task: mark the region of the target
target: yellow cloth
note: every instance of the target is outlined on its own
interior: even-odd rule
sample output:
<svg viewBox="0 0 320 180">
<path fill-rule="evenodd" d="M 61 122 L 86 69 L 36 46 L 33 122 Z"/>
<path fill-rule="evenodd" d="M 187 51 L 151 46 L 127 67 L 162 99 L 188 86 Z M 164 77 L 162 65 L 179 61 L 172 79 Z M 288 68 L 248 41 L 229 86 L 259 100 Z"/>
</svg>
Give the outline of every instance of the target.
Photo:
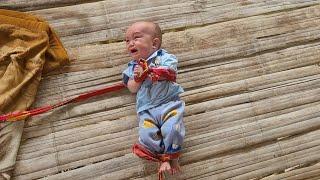
<svg viewBox="0 0 320 180">
<path fill-rule="evenodd" d="M 30 14 L 7 10 L 0 10 L 0 114 L 20 110 L 28 109 L 34 101 L 37 90 L 42 74 L 50 71 L 62 66 L 69 62 L 68 56 L 66 51 L 62 45 L 55 32 L 49 27 L 48 23 Z M 0 124 L 0 179 L 10 175 L 2 173 L 13 169 L 15 162 L 17 152 L 20 142 L 24 121 L 12 123 L 4 123 Z"/>
</svg>

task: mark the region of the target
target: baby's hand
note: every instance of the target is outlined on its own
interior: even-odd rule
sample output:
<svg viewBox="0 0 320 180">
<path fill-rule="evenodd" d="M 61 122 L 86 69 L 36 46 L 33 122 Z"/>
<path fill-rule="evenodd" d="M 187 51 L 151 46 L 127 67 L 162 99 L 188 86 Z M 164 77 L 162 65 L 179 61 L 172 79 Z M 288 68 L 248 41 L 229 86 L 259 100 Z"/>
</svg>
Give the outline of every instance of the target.
<svg viewBox="0 0 320 180">
<path fill-rule="evenodd" d="M 143 72 L 143 68 L 139 65 L 136 65 L 134 68 L 134 77 L 140 77 Z"/>
</svg>

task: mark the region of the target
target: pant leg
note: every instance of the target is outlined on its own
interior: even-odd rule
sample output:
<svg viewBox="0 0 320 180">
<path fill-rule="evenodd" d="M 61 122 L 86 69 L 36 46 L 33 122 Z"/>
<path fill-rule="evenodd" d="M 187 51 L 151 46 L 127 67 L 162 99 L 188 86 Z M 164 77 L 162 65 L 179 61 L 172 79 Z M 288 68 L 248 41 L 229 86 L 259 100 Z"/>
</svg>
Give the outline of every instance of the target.
<svg viewBox="0 0 320 180">
<path fill-rule="evenodd" d="M 185 106 L 184 102 L 179 100 L 180 101 L 173 101 L 168 103 L 162 107 L 163 109 L 161 119 L 161 132 L 163 137 L 164 149 L 164 153 L 166 154 L 170 154 L 175 153 L 181 151 L 182 146 L 184 137 L 185 135 L 185 129 L 183 121 L 184 108 Z"/>
<path fill-rule="evenodd" d="M 0 123 L 0 180 L 9 180 L 11 176 L 16 162 L 16 158 L 18 151 L 21 139 L 23 129 L 24 125 L 24 121 L 19 121 L 17 122 L 12 122 Z"/>
<path fill-rule="evenodd" d="M 163 146 L 161 134 L 158 122 L 149 110 L 145 110 L 145 111 L 139 113 L 139 143 L 145 146 L 146 148 L 154 153 L 162 153 L 163 151 Z"/>
</svg>

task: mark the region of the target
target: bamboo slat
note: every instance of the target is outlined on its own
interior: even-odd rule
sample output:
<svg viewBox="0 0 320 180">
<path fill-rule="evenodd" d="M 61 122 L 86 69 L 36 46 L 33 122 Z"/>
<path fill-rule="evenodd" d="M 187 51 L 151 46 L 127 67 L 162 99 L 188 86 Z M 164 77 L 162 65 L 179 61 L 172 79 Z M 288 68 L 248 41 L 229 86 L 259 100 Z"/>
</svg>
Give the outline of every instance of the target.
<svg viewBox="0 0 320 180">
<path fill-rule="evenodd" d="M 46 18 L 59 33 L 63 41 L 68 47 L 100 42 L 107 41 L 114 41 L 123 40 L 123 32 L 128 25 L 136 21 L 143 20 L 151 20 L 159 23 L 163 30 L 166 31 L 195 26 L 201 26 L 205 24 L 212 24 L 242 18 L 281 11 L 287 11 L 287 9 L 297 9 L 311 6 L 319 4 L 320 0 L 306 0 L 302 2 L 298 0 L 293 0 L 285 2 L 280 0 L 273 1 L 272 5 L 266 1 L 260 0 L 245 2 L 235 0 L 221 1 L 198 1 L 188 0 L 180 1 L 176 0 L 154 1 L 143 0 L 125 1 L 108 0 L 91 3 L 41 10 L 32 12 Z"/>
<path fill-rule="evenodd" d="M 7 9 L 23 11 L 33 10 L 40 9 L 44 9 L 49 8 L 62 6 L 73 5 L 77 3 L 85 3 L 97 1 L 99 0 L 50 0 L 46 1 L 40 0 L 31 0 L 33 1 L 25 0 L 1 0 L 0 7 L 0 8 Z"/>
<path fill-rule="evenodd" d="M 220 84 L 206 87 L 185 92 L 182 97 L 188 104 L 197 103 L 203 101 L 207 101 L 214 98 L 219 98 L 246 92 L 250 91 L 250 88 L 254 88 L 262 85 L 266 86 L 269 84 L 278 83 L 282 81 L 295 80 L 293 79 L 309 76 L 315 75 L 319 73 L 319 68 L 313 65 L 305 67 L 298 68 L 282 72 L 265 75 L 228 83 Z M 106 98 L 101 97 L 101 100 L 97 100 L 94 102 L 88 102 L 72 107 L 63 113 L 60 114 L 62 118 L 78 116 L 93 113 L 102 111 L 123 106 L 134 103 L 134 96 L 126 94 L 127 95 L 105 99 Z M 196 107 L 192 107 L 191 114 L 199 112 L 204 111 L 213 106 L 213 103 L 206 103 L 208 104 Z M 51 96 L 41 102 L 48 102 L 52 101 Z M 273 96 L 272 92 L 268 96 Z M 109 103 L 114 102 L 116 103 Z"/>
<path fill-rule="evenodd" d="M 314 25 L 319 21 L 319 16 L 317 13 L 319 10 L 319 6 L 312 6 L 312 7 L 300 9 L 292 11 L 266 15 L 255 16 L 243 19 L 239 19 L 201 27 L 188 29 L 184 31 L 164 33 L 163 44 L 166 49 L 178 56 L 180 69 L 190 66 L 206 64 L 219 62 L 237 58 L 250 56 L 268 51 L 279 50 L 292 46 L 302 44 L 309 41 L 313 41 L 319 38 L 319 26 Z M 123 69 L 124 65 L 127 64 L 129 58 L 125 52 L 125 46 L 123 42 L 98 45 L 88 45 L 77 48 L 69 48 L 69 52 L 77 58 L 76 62 L 63 71 L 76 71 L 101 68 L 108 68 L 108 72 L 114 75 L 119 74 L 119 69 Z M 291 23 L 283 23 L 287 21 Z"/>
<path fill-rule="evenodd" d="M 273 89 L 254 92 L 208 101 L 191 105 L 187 107 L 186 114 L 187 115 L 197 114 L 189 117 L 186 117 L 185 124 L 192 123 L 191 128 L 187 130 L 191 132 L 199 127 L 205 127 L 210 128 L 219 127 L 222 120 L 226 124 L 231 123 L 234 121 L 250 117 L 281 110 L 287 108 L 298 106 L 318 101 L 317 95 L 319 90 L 314 88 L 319 88 L 319 84 L 318 79 L 317 80 L 298 83 L 298 85 L 286 86 Z M 52 115 L 48 115 L 47 117 L 53 116 L 59 122 L 54 122 L 54 126 L 56 131 L 66 130 L 71 127 L 78 127 L 82 125 L 87 125 L 91 123 L 97 123 L 102 121 L 120 120 L 132 118 L 135 119 L 135 117 L 129 115 L 134 113 L 134 107 L 131 107 L 131 113 L 119 113 L 120 110 L 116 109 L 117 110 L 86 115 L 84 114 L 76 114 L 72 116 L 66 116 L 60 115 L 60 117 L 56 117 Z M 25 129 L 25 137 L 31 136 L 35 136 L 41 132 L 48 133 L 47 129 L 51 129 L 51 124 L 45 122 L 49 120 L 45 120 L 40 126 L 34 126 Z M 277 105 L 266 109 L 264 104 L 272 104 L 272 102 L 277 102 Z M 196 113 L 204 109 L 206 109 L 205 113 L 201 114 Z M 212 120 L 216 123 L 210 126 Z M 76 112 L 82 112 L 81 108 L 80 110 L 76 110 Z M 309 79 L 318 78 L 320 76 L 317 76 Z M 231 106 L 232 110 L 225 110 L 226 109 L 230 109 Z M 226 115 L 223 111 L 227 111 Z M 294 100 L 291 99 L 295 96 Z"/>
<path fill-rule="evenodd" d="M 217 178 L 220 179 L 232 178 L 239 179 L 246 179 L 239 176 L 245 172 L 250 172 L 253 170 L 262 169 L 267 174 L 274 172 L 274 170 L 279 171 L 284 170 L 289 167 L 300 164 L 310 163 L 320 158 L 319 153 L 320 148 L 317 136 L 319 136 L 319 131 L 315 131 L 298 137 L 288 139 L 254 149 L 255 150 L 247 151 L 244 150 L 235 155 L 228 155 L 221 157 L 215 157 L 209 160 L 193 163 L 182 167 L 183 174 L 182 174 L 177 178 L 186 179 L 198 179 L 202 178 L 213 179 Z M 73 171 L 68 171 L 62 174 L 58 174 L 53 176 L 49 176 L 48 179 L 73 179 L 71 178 L 84 179 L 94 178 L 101 179 L 120 179 L 137 178 L 142 177 L 146 174 L 143 173 L 146 164 L 136 163 L 140 161 L 130 153 L 128 155 L 113 159 L 113 160 L 101 162 L 87 166 L 81 169 L 77 169 Z M 155 179 L 157 175 L 153 175 L 142 178 L 145 179 Z M 253 173 L 245 178 L 256 178 L 255 174 Z M 305 154 L 309 154 L 308 158 L 303 158 Z M 119 167 L 127 166 L 123 169 L 119 168 Z M 128 162 L 125 166 L 123 162 Z M 112 167 L 118 167 L 116 169 Z"/>
<path fill-rule="evenodd" d="M 262 178 L 262 180 L 271 180 L 291 178 L 292 179 L 304 179 L 319 178 L 320 174 L 320 165 L 318 162 L 317 164 L 306 167 L 301 168 L 288 171 L 280 174 L 276 174 L 268 176 L 269 177 Z"/>
<path fill-rule="evenodd" d="M 315 44 L 298 46 L 296 47 L 248 58 L 244 58 L 233 61 L 229 61 L 222 64 L 215 63 L 208 67 L 198 66 L 202 69 L 190 70 L 191 71 L 182 70 L 178 76 L 178 82 L 186 89 L 202 87 L 208 85 L 224 83 L 272 73 L 319 63 L 318 53 L 320 44 L 316 42 Z M 52 98 L 64 91 L 66 96 L 71 96 L 79 93 L 78 89 L 83 92 L 88 91 L 91 87 L 97 88 L 107 83 L 113 82 L 114 80 L 120 81 L 122 69 L 116 68 L 117 71 L 115 75 L 110 75 L 109 69 L 93 70 L 86 71 L 81 74 L 77 72 L 69 72 L 53 77 L 46 78 L 44 83 L 40 85 L 47 88 L 41 88 L 38 95 L 39 99 L 43 99 L 48 96 Z M 267 59 L 271 57 L 273 59 Z"/>
<path fill-rule="evenodd" d="M 277 179 L 301 177 L 310 179 L 319 177 L 320 147 L 320 96 L 320 47 L 320 0 L 263 1 L 265 0 L 250 1 L 228 0 L 222 1 L 190 0 L 168 0 L 160 1 L 138 0 L 97 0 L 9 1 L 0 2 L 0 7 L 27 11 L 45 18 L 57 30 L 74 61 L 63 69 L 45 76 L 41 84 L 34 107 L 40 106 L 65 99 L 121 80 L 121 73 L 129 60 L 122 37 L 126 27 L 133 22 L 140 20 L 151 20 L 159 23 L 164 31 L 163 47 L 179 57 L 179 72 L 178 81 L 186 90 L 181 97 L 186 103 L 185 123 L 187 132 L 181 159 L 183 174 L 168 179 Z M 96 98 L 33 118 L 26 122 L 22 141 L 12 179 L 156 179 L 156 165 L 140 160 L 131 153 L 131 145 L 138 140 L 137 119 L 135 109 L 135 97 L 126 90 Z"/>
<path fill-rule="evenodd" d="M 235 126 L 217 131 L 191 137 L 187 138 L 185 142 L 186 146 L 192 146 L 192 148 L 186 147 L 182 164 L 190 163 L 212 157 L 218 154 L 224 153 L 254 145 L 260 143 L 295 134 L 309 131 L 320 127 L 319 114 L 319 105 L 318 105 L 293 112 L 274 117 L 269 118 L 239 126 Z M 53 133 L 54 138 L 52 147 L 55 149 L 52 154 L 40 156 L 26 160 L 17 161 L 17 168 L 22 170 L 20 172 L 15 174 L 36 174 L 46 169 L 51 168 L 65 169 L 67 165 L 72 166 L 72 162 L 77 163 L 76 157 L 80 161 L 85 159 L 84 153 L 90 156 L 95 155 L 91 158 L 96 158 L 101 152 L 107 159 L 108 151 L 112 153 L 119 151 L 118 148 L 125 148 L 130 149 L 130 146 L 137 137 L 130 138 L 127 136 L 123 138 L 132 141 L 124 141 L 120 138 L 122 137 L 109 140 L 87 145 L 65 149 L 60 151 L 59 142 L 59 138 L 63 142 L 70 144 L 70 139 L 64 134 L 69 132 L 62 131 L 64 132 Z M 106 132 L 95 129 L 95 132 L 101 133 Z M 30 163 L 35 165 L 31 167 L 27 167 Z M 93 159 L 88 158 L 86 164 Z M 82 137 L 81 133 L 78 132 L 78 137 Z M 112 142 L 120 142 L 115 145 L 114 146 Z M 39 145 L 35 147 L 42 148 Z M 37 149 L 36 154 L 39 153 Z M 25 156 L 29 154 L 24 153 Z"/>
</svg>

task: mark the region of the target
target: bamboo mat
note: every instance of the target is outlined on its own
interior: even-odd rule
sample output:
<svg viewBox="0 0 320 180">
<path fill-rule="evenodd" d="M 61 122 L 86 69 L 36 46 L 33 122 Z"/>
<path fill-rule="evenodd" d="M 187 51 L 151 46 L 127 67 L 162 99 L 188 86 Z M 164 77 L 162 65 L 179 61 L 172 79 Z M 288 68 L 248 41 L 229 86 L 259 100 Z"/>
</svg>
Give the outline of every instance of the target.
<svg viewBox="0 0 320 180">
<path fill-rule="evenodd" d="M 0 2 L 0 8 L 26 11 L 45 18 L 58 33 L 73 60 L 71 64 L 44 77 L 40 87 L 34 107 L 62 100 L 121 80 L 121 73 L 129 60 L 126 52 L 123 38 L 126 27 L 135 21 L 150 20 L 157 22 L 163 28 L 163 47 L 179 58 L 179 74 L 177 80 L 187 91 L 181 95 L 186 102 L 185 124 L 187 132 L 181 161 L 183 174 L 173 177 L 166 175 L 170 179 L 319 179 L 320 145 L 319 137 L 320 131 L 320 0 L 275 0 L 271 1 L 259 0 L 220 0 L 216 1 L 200 0 L 165 0 L 161 1 L 137 0 L 125 1 L 107 0 L 103 1 L 93 0 L 35 0 L 31 2 L 24 0 L 5 0 Z M 156 165 L 139 159 L 131 153 L 131 145 L 137 141 L 137 121 L 135 111 L 135 97 L 125 89 L 117 93 L 102 96 L 37 117 L 29 119 L 26 123 L 14 173 L 14 179 L 156 179 Z"/>
</svg>

